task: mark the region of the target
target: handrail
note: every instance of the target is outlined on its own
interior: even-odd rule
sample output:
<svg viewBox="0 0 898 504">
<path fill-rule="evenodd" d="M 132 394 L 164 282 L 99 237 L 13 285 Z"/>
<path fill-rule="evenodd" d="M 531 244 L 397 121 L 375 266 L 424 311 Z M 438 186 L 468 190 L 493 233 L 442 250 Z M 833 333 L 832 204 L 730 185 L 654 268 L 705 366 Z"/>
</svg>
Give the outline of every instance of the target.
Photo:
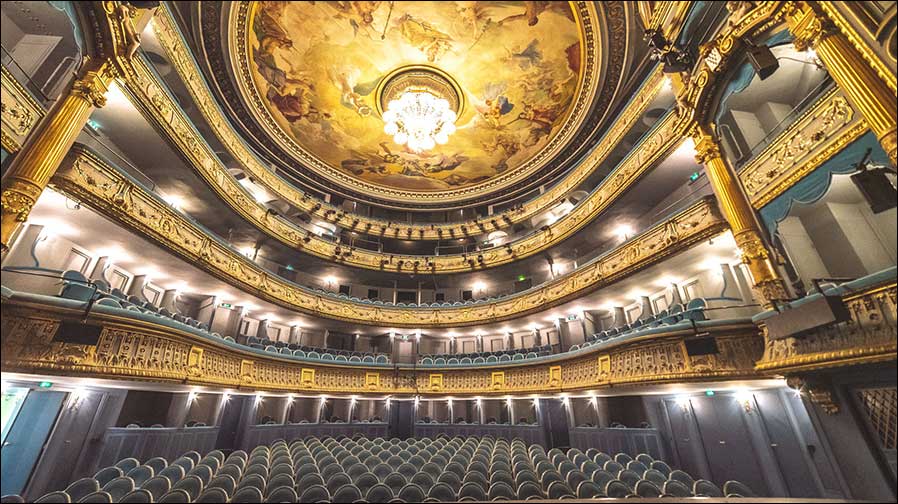
<svg viewBox="0 0 898 504">
<path fill-rule="evenodd" d="M 353 301 L 319 291 L 312 291 L 271 273 L 249 260 L 229 245 L 165 203 L 156 195 L 128 182 L 128 177 L 86 151 L 78 151 L 68 166 L 61 167 L 52 181 L 56 187 L 88 204 L 102 214 L 138 230 L 144 235 L 217 277 L 239 288 L 286 307 L 321 316 L 346 320 L 367 325 L 384 325 L 394 327 L 419 327 L 424 324 L 443 327 L 454 327 L 508 319 L 552 306 L 610 283 L 618 278 L 723 231 L 727 226 L 710 198 L 703 198 L 688 209 L 647 230 L 616 249 L 546 284 L 503 298 L 456 306 L 420 306 L 408 307 Z M 157 221 L 165 218 L 165 226 Z"/>
<path fill-rule="evenodd" d="M 3 266 L 0 270 L 7 273 L 20 274 L 45 278 L 52 278 L 60 280 L 64 283 L 66 282 L 80 284 L 88 286 L 92 289 L 90 298 L 87 302 L 84 313 L 82 316 L 82 322 L 86 321 L 96 300 L 98 289 L 97 284 L 89 279 L 85 281 L 69 279 L 65 279 L 62 275 L 64 271 L 45 268 L 30 267 Z M 40 273 L 36 271 L 48 271 L 57 272 L 54 274 Z"/>
</svg>

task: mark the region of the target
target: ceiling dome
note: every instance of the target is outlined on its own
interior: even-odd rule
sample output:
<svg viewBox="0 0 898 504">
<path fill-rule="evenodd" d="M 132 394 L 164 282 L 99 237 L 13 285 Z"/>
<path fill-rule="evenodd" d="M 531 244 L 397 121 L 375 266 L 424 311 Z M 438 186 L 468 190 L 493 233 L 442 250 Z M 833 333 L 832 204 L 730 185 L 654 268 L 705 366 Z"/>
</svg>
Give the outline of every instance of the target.
<svg viewBox="0 0 898 504">
<path fill-rule="evenodd" d="M 260 2 L 250 11 L 246 50 L 252 81 L 247 90 L 289 140 L 317 163 L 365 182 L 394 189 L 441 191 L 467 187 L 493 179 L 501 173 L 532 167 L 535 155 L 550 145 L 569 115 L 581 82 L 582 45 L 580 23 L 568 2 L 547 2 L 540 7 L 494 2 Z M 455 133 L 449 142 L 421 153 L 393 142 L 385 132 L 377 92 L 383 88 L 390 75 L 410 65 L 428 65 L 456 84 L 468 105 L 457 118 Z"/>
<path fill-rule="evenodd" d="M 229 51 L 240 95 L 269 142 L 315 176 L 378 200 L 433 203 L 459 201 L 529 181 L 573 141 L 596 99 L 602 53 L 595 7 L 585 2 L 277 2 L 239 2 L 229 15 Z M 409 68 L 426 69 L 443 81 L 453 98 L 457 114 L 449 140 L 427 149 L 413 149 L 397 143 L 385 130 L 383 92 L 390 89 L 391 78 Z"/>
</svg>

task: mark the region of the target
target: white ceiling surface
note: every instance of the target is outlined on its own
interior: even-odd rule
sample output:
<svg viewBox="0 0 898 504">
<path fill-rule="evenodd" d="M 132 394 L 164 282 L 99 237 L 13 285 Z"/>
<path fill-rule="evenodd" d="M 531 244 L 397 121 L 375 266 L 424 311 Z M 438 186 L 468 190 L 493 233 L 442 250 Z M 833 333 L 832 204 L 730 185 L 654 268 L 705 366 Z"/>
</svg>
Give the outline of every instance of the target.
<svg viewBox="0 0 898 504">
<path fill-rule="evenodd" d="M 113 263 L 133 274 L 146 274 L 154 284 L 167 289 L 176 289 L 187 294 L 216 295 L 220 302 L 249 307 L 249 316 L 289 325 L 295 324 L 308 329 L 327 329 L 364 335 L 378 335 L 391 331 L 390 327 L 370 327 L 310 316 L 278 306 L 239 290 L 181 259 L 151 242 L 134 234 L 85 207 L 80 207 L 63 195 L 48 189 L 34 207 L 29 222 L 47 226 L 48 230 L 81 245 L 96 255 L 110 257 Z M 422 333 L 429 336 L 461 336 L 502 334 L 509 330 L 514 332 L 529 331 L 531 327 L 549 328 L 554 320 L 576 312 L 602 309 L 609 306 L 625 306 L 633 303 L 641 296 L 661 291 L 672 282 L 685 280 L 722 263 L 737 262 L 737 249 L 731 234 L 727 232 L 652 267 L 616 283 L 610 288 L 602 289 L 564 305 L 511 321 L 454 329 L 429 329 L 422 327 Z M 415 329 L 394 329 L 397 334 L 411 334 Z"/>
</svg>

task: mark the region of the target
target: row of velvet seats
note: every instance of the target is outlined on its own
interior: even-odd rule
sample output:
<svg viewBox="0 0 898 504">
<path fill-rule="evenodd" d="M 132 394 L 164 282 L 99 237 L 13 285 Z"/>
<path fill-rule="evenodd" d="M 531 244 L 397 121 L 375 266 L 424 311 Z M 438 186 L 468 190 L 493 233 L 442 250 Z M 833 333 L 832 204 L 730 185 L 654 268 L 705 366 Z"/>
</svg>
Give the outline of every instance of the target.
<svg viewBox="0 0 898 504">
<path fill-rule="evenodd" d="M 498 295 L 475 299 L 471 299 L 462 301 L 436 301 L 432 303 L 423 302 L 421 303 L 412 303 L 385 301 L 375 298 L 371 299 L 367 298 L 360 298 L 315 287 L 308 287 L 314 292 L 349 301 L 365 304 L 369 304 L 387 306 L 408 307 L 412 308 L 421 307 L 445 307 L 462 306 L 485 302 L 493 301 L 502 298 L 503 296 Z"/>
<path fill-rule="evenodd" d="M 210 336 L 236 344 L 235 339 L 229 336 L 223 336 L 216 332 L 209 332 L 209 326 L 196 320 L 154 305 L 148 301 L 142 300 L 136 296 L 128 296 L 119 289 L 110 287 L 103 279 L 89 280 L 78 271 L 70 270 L 62 274 L 63 284 L 59 297 L 82 301 L 95 301 L 97 305 L 113 307 L 166 318 L 176 326 L 180 324 L 188 328 L 197 330 Z M 245 346 L 277 354 L 303 358 L 352 363 L 376 364 L 386 364 L 390 362 L 389 357 L 384 354 L 374 354 L 315 348 L 311 347 L 303 347 L 251 337 Z"/>
<path fill-rule="evenodd" d="M 514 349 L 491 352 L 484 352 L 461 354 L 438 354 L 421 356 L 418 361 L 422 366 L 441 365 L 466 365 L 489 364 L 501 362 L 520 361 L 545 356 L 551 354 L 551 346 L 545 344 L 545 346 L 522 349 Z"/>
<path fill-rule="evenodd" d="M 254 337 L 247 337 L 246 344 L 250 347 L 284 355 L 292 355 L 301 357 L 342 362 L 365 363 L 376 363 L 385 364 L 390 362 L 389 356 L 385 354 L 368 352 L 362 352 L 306 346 Z"/>
<path fill-rule="evenodd" d="M 572 345 L 568 351 L 574 351 L 589 347 L 621 337 L 634 335 L 647 330 L 661 328 L 687 321 L 703 321 L 708 319 L 705 314 L 706 302 L 703 298 L 697 298 L 689 301 L 684 309 L 683 304 L 675 304 L 659 313 L 641 320 L 637 320 L 625 326 L 604 331 L 594 334 L 586 339 L 585 343 L 581 345 Z"/>
<path fill-rule="evenodd" d="M 623 497 L 754 497 L 749 487 L 735 481 L 727 482 L 722 489 L 710 481 L 693 479 L 690 475 L 648 455 L 606 454 L 594 449 L 547 450 L 539 445 L 489 436 L 399 440 L 378 438 L 370 440 L 362 436 L 335 439 L 310 436 L 290 443 L 278 439 L 271 446 L 259 445 L 248 453 L 238 450 L 227 456 L 216 449 L 204 458 L 191 451 L 170 464 L 158 456 L 141 465 L 134 459 L 125 459 L 69 486 L 40 498 L 36 502 L 441 502 Z M 4 497 L 4 502 L 22 502 L 12 497 Z"/>
<path fill-rule="evenodd" d="M 94 300 L 97 304 L 130 310 L 148 314 L 154 314 L 195 329 L 208 333 L 213 336 L 221 338 L 218 333 L 210 333 L 208 324 L 202 323 L 190 317 L 185 316 L 179 313 L 174 313 L 165 308 L 160 308 L 148 301 L 133 295 L 127 295 L 118 288 L 111 288 L 107 281 L 101 279 L 89 280 L 81 273 L 73 270 L 69 270 L 62 273 L 63 285 L 59 295 L 64 298 L 82 301 L 89 301 Z"/>
</svg>

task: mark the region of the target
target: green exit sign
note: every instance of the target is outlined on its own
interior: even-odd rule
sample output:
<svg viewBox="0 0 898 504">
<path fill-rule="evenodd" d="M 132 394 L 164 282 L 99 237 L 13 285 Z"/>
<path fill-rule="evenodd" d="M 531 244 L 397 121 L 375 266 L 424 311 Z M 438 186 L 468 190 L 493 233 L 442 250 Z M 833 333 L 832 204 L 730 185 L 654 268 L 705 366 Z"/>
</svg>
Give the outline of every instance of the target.
<svg viewBox="0 0 898 504">
<path fill-rule="evenodd" d="M 41 381 L 43 382 L 39 382 L 38 386 L 41 388 L 51 388 L 53 385 L 53 383 L 48 381 Z"/>
<path fill-rule="evenodd" d="M 706 390 L 705 393 L 705 395 L 710 397 L 715 395 L 715 392 L 712 390 Z"/>
<path fill-rule="evenodd" d="M 690 182 L 695 182 L 700 177 L 700 173 L 698 172 L 694 172 L 689 176 Z"/>
<path fill-rule="evenodd" d="M 222 303 L 221 302 L 220 307 L 228 309 L 232 308 L 232 304 L 228 303 Z"/>
</svg>

